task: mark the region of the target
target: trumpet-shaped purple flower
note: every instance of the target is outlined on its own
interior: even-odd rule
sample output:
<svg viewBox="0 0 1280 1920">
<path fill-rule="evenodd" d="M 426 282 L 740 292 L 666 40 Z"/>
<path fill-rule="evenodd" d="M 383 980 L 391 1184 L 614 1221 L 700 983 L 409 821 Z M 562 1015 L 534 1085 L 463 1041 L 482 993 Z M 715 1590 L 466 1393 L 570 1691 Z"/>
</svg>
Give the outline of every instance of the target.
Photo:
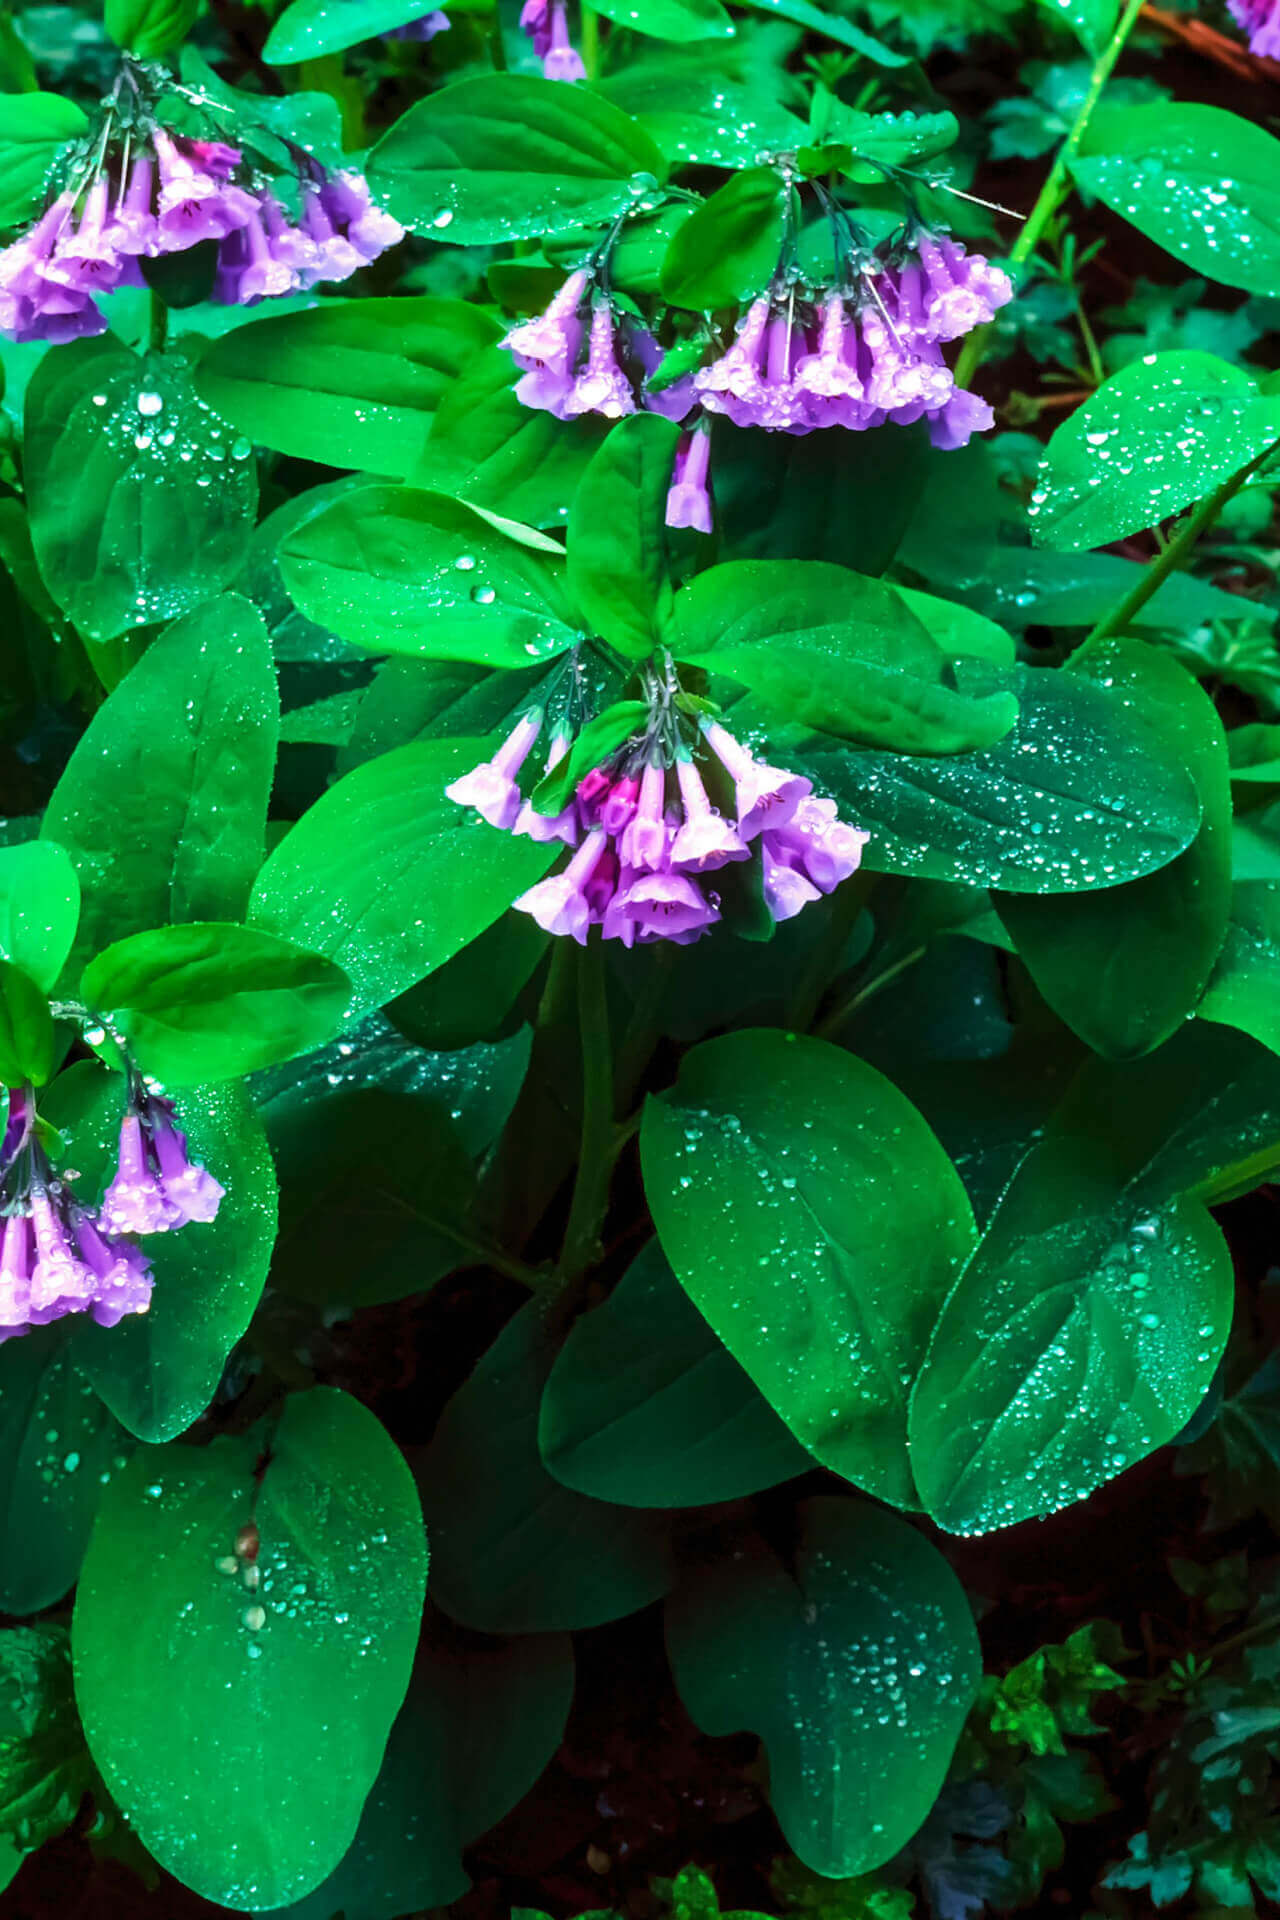
<svg viewBox="0 0 1280 1920">
<path fill-rule="evenodd" d="M 471 807 L 493 826 L 502 830 L 513 830 L 520 816 L 523 799 L 516 778 L 541 730 L 543 715 L 536 709 L 523 715 L 511 733 L 488 762 L 482 763 L 450 784 L 446 789 L 447 796 L 458 804 Z"/>
<path fill-rule="evenodd" d="M 991 406 L 977 395 L 965 389 L 955 389 L 942 407 L 929 413 L 929 431 L 933 446 L 945 450 L 955 450 L 967 444 L 973 433 L 989 430 L 994 424 L 994 414 Z"/>
<path fill-rule="evenodd" d="M 153 1283 L 149 1263 L 138 1248 L 105 1235 L 86 1210 L 77 1204 L 61 1181 L 49 1180 L 41 1156 L 29 1186 L 11 1201 L 0 1245 L 0 1341 L 73 1313 L 89 1313 L 100 1326 L 114 1326 L 126 1315 L 148 1311 Z"/>
<path fill-rule="evenodd" d="M 627 947 L 661 938 L 683 944 L 701 937 L 723 918 L 720 895 L 713 890 L 717 871 L 759 856 L 765 898 L 775 918 L 786 918 L 848 877 L 857 868 L 866 836 L 839 820 L 834 801 L 812 797 L 809 780 L 761 762 L 717 723 L 705 722 L 691 752 L 667 694 L 656 698 L 648 725 L 577 783 L 572 801 L 554 817 L 539 816 L 527 800 L 520 804 L 515 776 L 537 729 L 510 735 L 492 759 L 448 788 L 451 797 L 482 809 L 492 822 L 545 841 L 559 838 L 575 849 L 567 865 L 530 888 L 513 903 L 551 933 L 586 943 L 592 925 Z M 714 807 L 695 758 L 701 742 L 734 779 L 735 813 L 732 819 Z M 553 736 L 547 767 L 558 764 L 570 749 L 568 731 L 561 723 Z"/>
<path fill-rule="evenodd" d="M 549 80 L 573 82 L 586 79 L 586 68 L 580 55 L 573 47 L 569 35 L 566 5 L 563 0 L 551 0 L 549 42 L 546 53 L 542 56 L 544 77 Z"/>
<path fill-rule="evenodd" d="M 161 251 L 184 251 L 207 240 L 222 240 L 246 225 L 257 211 L 253 196 L 230 181 L 224 155 L 236 151 L 212 142 L 214 165 L 206 164 L 199 153 L 184 152 L 173 138 L 157 127 L 152 134 L 159 177 L 158 206 L 158 232 Z"/>
<path fill-rule="evenodd" d="M 674 528 L 690 528 L 706 534 L 712 531 L 712 506 L 708 483 L 708 475 L 711 446 L 709 429 L 700 426 L 690 434 L 683 436 L 677 447 L 671 484 L 666 500 L 665 523 Z"/>
<path fill-rule="evenodd" d="M 1248 35 L 1250 51 L 1257 56 L 1280 60 L 1280 0 L 1227 0 L 1228 8 L 1233 17 Z"/>
<path fill-rule="evenodd" d="M 148 1234 L 177 1229 L 192 1222 L 209 1223 L 216 1217 L 225 1189 L 201 1164 L 189 1158 L 186 1136 L 176 1127 L 171 1103 L 136 1089 L 121 1125 L 117 1171 L 104 1197 L 100 1212 L 100 1225 L 111 1234 L 133 1233 Z"/>
<path fill-rule="evenodd" d="M 571 418 L 594 412 L 609 418 L 618 418 L 637 410 L 631 386 L 616 356 L 612 307 L 607 297 L 598 297 L 592 309 L 586 363 L 571 383 L 562 403 L 562 417 Z"/>
</svg>

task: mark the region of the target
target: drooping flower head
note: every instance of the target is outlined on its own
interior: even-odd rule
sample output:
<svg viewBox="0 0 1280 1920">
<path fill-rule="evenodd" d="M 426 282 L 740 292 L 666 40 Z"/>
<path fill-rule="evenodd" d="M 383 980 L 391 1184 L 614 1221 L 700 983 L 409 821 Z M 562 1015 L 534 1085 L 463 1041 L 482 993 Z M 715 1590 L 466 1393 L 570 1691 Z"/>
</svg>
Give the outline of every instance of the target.
<svg viewBox="0 0 1280 1920">
<path fill-rule="evenodd" d="M 550 933 L 585 944 L 593 927 L 626 946 L 662 939 L 686 944 L 704 935 L 723 918 L 723 895 L 731 867 L 755 874 L 749 883 L 775 919 L 787 919 L 807 901 L 829 892 L 857 868 L 866 836 L 837 819 L 834 803 L 813 797 L 807 778 L 766 764 L 716 720 L 695 718 L 669 660 L 662 672 L 648 666 L 639 669 L 649 718 L 601 763 L 554 785 L 544 811 L 517 784 L 555 699 L 525 714 L 491 758 L 447 788 L 450 797 L 477 810 L 491 825 L 545 842 L 561 841 L 572 853 L 566 863 L 513 902 Z M 561 768 L 584 716 L 556 717 L 542 777 Z"/>
<path fill-rule="evenodd" d="M 139 1076 L 131 1071 L 126 1109 L 121 1123 L 117 1170 L 103 1198 L 100 1214 L 101 1227 L 112 1234 L 150 1234 L 178 1229 L 192 1222 L 207 1223 L 215 1220 L 225 1189 L 203 1165 L 190 1159 L 185 1134 L 178 1129 L 173 1103 L 150 1092 Z"/>
<path fill-rule="evenodd" d="M 34 1102 L 28 1091 L 11 1094 L 11 1119 L 0 1176 L 0 1342 L 70 1314 L 87 1313 L 101 1326 L 115 1326 L 123 1316 L 145 1312 L 149 1308 L 153 1282 L 148 1259 L 132 1242 L 119 1238 L 76 1199 L 68 1177 L 55 1175 L 38 1137 Z"/>
<path fill-rule="evenodd" d="M 1226 0 L 1229 11 L 1248 36 L 1250 52 L 1261 57 L 1280 60 L 1280 3 L 1276 0 Z"/>
<path fill-rule="evenodd" d="M 520 26 L 532 40 L 534 53 L 542 61 L 544 78 L 571 82 L 586 79 L 585 65 L 570 41 L 566 0 L 525 0 L 520 15 Z"/>
<path fill-rule="evenodd" d="M 0 254 L 0 330 L 19 340 L 62 341 L 103 331 L 107 323 L 96 298 L 143 282 L 138 261 L 212 244 L 218 249 L 212 298 L 242 305 L 347 277 L 403 237 L 403 229 L 372 201 L 364 177 L 350 169 L 331 171 L 303 149 L 283 142 L 293 171 L 280 175 L 278 141 L 270 151 L 252 125 L 241 126 L 236 141 L 178 133 L 162 119 L 170 84 L 159 67 L 125 61 L 118 81 L 83 141 L 64 147 L 53 170 L 57 190 L 38 220 Z"/>
</svg>

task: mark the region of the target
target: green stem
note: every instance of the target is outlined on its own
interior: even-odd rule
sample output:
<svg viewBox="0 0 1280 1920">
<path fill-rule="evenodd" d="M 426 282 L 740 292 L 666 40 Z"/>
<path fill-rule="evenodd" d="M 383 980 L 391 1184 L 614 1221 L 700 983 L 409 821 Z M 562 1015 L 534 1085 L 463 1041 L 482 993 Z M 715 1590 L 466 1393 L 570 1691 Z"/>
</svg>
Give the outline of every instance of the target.
<svg viewBox="0 0 1280 1920">
<path fill-rule="evenodd" d="M 1200 502 L 1160 553 L 1142 571 L 1140 579 L 1115 608 L 1101 619 L 1087 637 L 1085 645 L 1125 631 L 1135 615 L 1157 591 L 1169 574 L 1180 566 L 1204 531 L 1217 519 L 1223 507 L 1280 448 L 1277 440 Z"/>
<path fill-rule="evenodd" d="M 827 925 L 799 976 L 786 1006 L 784 1023 L 792 1031 L 805 1032 L 812 1023 L 823 996 L 840 966 L 841 957 L 877 876 L 869 870 L 862 870 L 845 882 L 835 893 Z"/>
<path fill-rule="evenodd" d="M 488 34 L 488 43 L 491 61 L 495 71 L 507 71 L 507 62 L 499 13 L 495 6 Z"/>
<path fill-rule="evenodd" d="M 169 311 L 165 303 L 156 292 L 150 292 L 149 316 L 149 350 L 161 354 L 165 349 L 167 338 Z"/>
<path fill-rule="evenodd" d="M 818 1038 L 835 1038 L 859 1008 L 901 974 L 923 957 L 927 949 L 925 945 L 920 945 L 855 989 L 840 1002 L 814 1030 Z"/>
<path fill-rule="evenodd" d="M 678 950 L 673 943 L 659 942 L 654 946 L 649 979 L 634 1005 L 631 1017 L 620 1044 L 615 1075 L 615 1110 L 626 1112 L 631 1106 L 638 1083 L 648 1064 L 661 1031 L 660 1017 L 667 988 Z"/>
<path fill-rule="evenodd" d="M 600 53 L 599 32 L 599 17 L 595 9 L 584 4 L 582 8 L 582 41 L 581 52 L 588 80 L 594 82 L 598 77 Z"/>
<path fill-rule="evenodd" d="M 580 1155 L 560 1265 L 561 1281 L 568 1283 L 578 1277 L 598 1256 L 599 1235 L 607 1205 L 612 1172 L 621 1146 L 615 1126 L 612 1047 L 609 1025 L 603 943 L 595 940 L 580 951 L 578 973 L 578 1003 L 582 1051 L 583 1101 Z"/>
<path fill-rule="evenodd" d="M 1143 0 L 1128 0 L 1111 39 L 1093 66 L 1088 90 L 1033 207 L 1008 257 L 1017 266 L 1032 255 L 1045 229 L 1070 191 L 1070 168 L 1113 69 L 1139 16 Z M 983 359 L 991 328 L 982 326 L 969 335 L 955 369 L 956 385 L 965 387 Z"/>
</svg>

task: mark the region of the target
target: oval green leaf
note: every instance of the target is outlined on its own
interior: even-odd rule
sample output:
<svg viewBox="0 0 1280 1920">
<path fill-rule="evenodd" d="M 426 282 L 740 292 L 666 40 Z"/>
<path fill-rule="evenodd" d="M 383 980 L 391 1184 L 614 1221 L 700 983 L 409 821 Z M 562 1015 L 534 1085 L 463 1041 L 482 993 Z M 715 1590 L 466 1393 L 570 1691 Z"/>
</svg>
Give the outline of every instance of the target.
<svg viewBox="0 0 1280 1920">
<path fill-rule="evenodd" d="M 349 1846 L 409 1679 L 424 1594 L 427 1556 L 418 1501 L 403 1458 L 373 1415 L 337 1389 L 319 1388 L 288 1400 L 279 1421 L 199 1450 L 180 1445 L 139 1455 L 106 1493 L 77 1591 L 73 1643 L 77 1700 L 94 1760 L 135 1832 L 162 1865 L 207 1899 L 240 1908 L 276 1907 L 303 1895 L 325 1878 Z M 260 1586 L 252 1593 L 220 1563 L 233 1558 L 237 1531 L 252 1518 L 260 1534 Z"/>
<path fill-rule="evenodd" d="M 889 1081 L 864 1062 L 825 1042 L 771 1029 L 732 1034 L 700 1044 L 685 1056 L 675 1087 L 647 1101 L 640 1138 L 645 1190 L 662 1246 L 685 1291 L 790 1430 L 821 1463 L 898 1506 L 917 1504 L 906 1446 L 906 1398 L 943 1302 L 975 1234 L 971 1209 L 958 1175 L 922 1117 Z"/>
<path fill-rule="evenodd" d="M 766 287 L 778 266 L 784 222 L 792 191 L 786 176 L 775 167 L 753 167 L 739 172 L 714 193 L 673 235 L 662 269 L 661 286 L 664 297 L 674 305 L 712 312 L 755 297 Z"/>
<path fill-rule="evenodd" d="M 815 1498 L 800 1505 L 789 1567 L 758 1541 L 689 1575 L 666 1605 L 667 1645 L 678 1689 L 696 1723 L 714 1737 L 750 1728 L 760 1734 L 768 1756 L 770 1800 L 788 1844 L 813 1872 L 835 1879 L 865 1873 L 891 1860 L 921 1826 L 941 1788 L 981 1677 L 980 1650 L 969 1601 L 947 1562 L 915 1527 L 858 1499 Z"/>
<path fill-rule="evenodd" d="M 38 840 L 0 849 L 0 957 L 23 968 L 47 992 L 53 989 L 74 940 L 80 912 L 80 887 L 74 865 L 65 849 L 50 840 Z"/>
</svg>

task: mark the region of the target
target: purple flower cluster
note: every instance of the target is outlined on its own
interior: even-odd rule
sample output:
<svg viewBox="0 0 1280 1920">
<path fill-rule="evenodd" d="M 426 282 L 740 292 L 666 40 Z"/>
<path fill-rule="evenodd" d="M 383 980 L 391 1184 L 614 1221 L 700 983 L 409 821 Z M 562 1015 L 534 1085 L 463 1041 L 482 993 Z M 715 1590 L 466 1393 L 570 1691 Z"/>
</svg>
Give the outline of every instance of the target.
<svg viewBox="0 0 1280 1920">
<path fill-rule="evenodd" d="M 309 159 L 307 176 L 299 183 L 296 219 L 269 186 L 239 184 L 236 175 L 245 171 L 240 149 L 222 142 L 180 138 L 155 126 L 149 149 L 64 189 L 28 232 L 0 253 L 0 330 L 15 340 L 60 342 L 105 330 L 107 322 L 94 297 L 143 283 L 138 259 L 182 252 L 209 240 L 219 245 L 213 298 L 226 304 L 245 304 L 347 277 L 404 236 L 399 224 L 372 203 L 364 177 L 353 171 L 328 172 Z"/>
<path fill-rule="evenodd" d="M 1280 0 L 1227 0 L 1228 9 L 1233 17 L 1248 35 L 1250 51 L 1255 55 L 1280 61 Z"/>
<path fill-rule="evenodd" d="M 96 1215 L 73 1195 L 70 1176 L 55 1176 L 35 1131 L 35 1106 L 29 1092 L 12 1092 L 0 1174 L 0 1343 L 69 1314 L 87 1313 L 104 1328 L 149 1309 L 153 1283 L 150 1260 L 128 1235 L 153 1233 L 215 1218 L 224 1190 L 208 1171 L 188 1158 L 186 1138 L 175 1126 L 172 1106 L 134 1083 L 121 1131 L 119 1167 Z"/>
<path fill-rule="evenodd" d="M 834 802 L 814 796 L 808 779 L 761 762 L 720 724 L 704 720 L 695 750 L 683 747 L 667 759 L 650 734 L 636 737 L 579 782 L 563 810 L 551 816 L 538 812 L 524 796 L 516 778 L 545 725 L 542 711 L 527 712 L 492 757 L 446 789 L 455 802 L 472 807 L 493 826 L 543 842 L 560 841 L 575 851 L 564 868 L 536 884 L 513 903 L 550 933 L 569 936 L 585 946 L 591 926 L 628 946 L 663 939 L 686 945 L 709 931 L 723 916 L 714 876 L 719 869 L 758 858 L 764 901 L 776 922 L 788 919 L 853 874 L 868 836 L 839 820 Z M 703 748 L 733 791 L 733 814 L 716 809 L 696 757 Z M 554 770 L 570 749 L 570 735 L 557 728 L 550 741 L 545 770 Z"/>
<path fill-rule="evenodd" d="M 580 55 L 573 47 L 569 36 L 566 0 L 525 0 L 520 15 L 520 27 L 532 38 L 535 55 L 543 62 L 543 72 L 546 79 L 571 82 L 586 79 L 586 68 Z"/>
</svg>

